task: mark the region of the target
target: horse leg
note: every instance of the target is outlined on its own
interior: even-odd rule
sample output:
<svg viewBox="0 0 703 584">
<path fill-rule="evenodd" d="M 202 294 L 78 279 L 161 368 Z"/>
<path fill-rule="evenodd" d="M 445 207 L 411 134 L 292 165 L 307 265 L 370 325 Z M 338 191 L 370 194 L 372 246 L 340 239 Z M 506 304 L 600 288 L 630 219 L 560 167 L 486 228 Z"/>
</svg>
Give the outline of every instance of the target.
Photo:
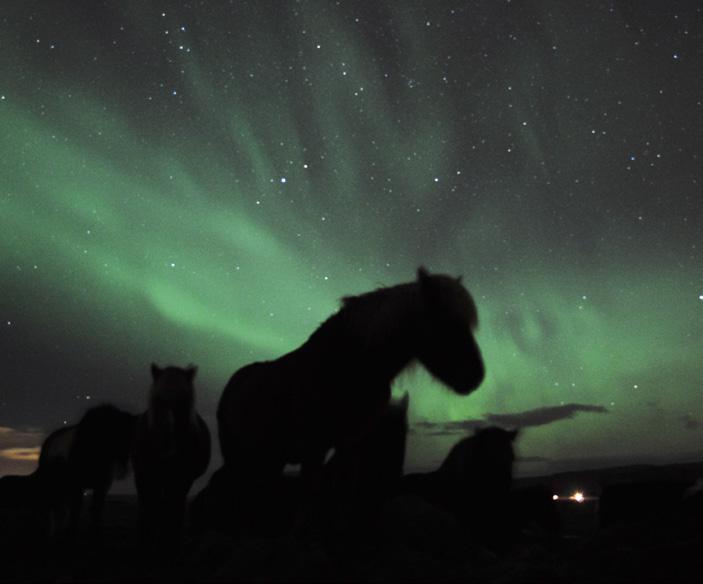
<svg viewBox="0 0 703 584">
<path fill-rule="evenodd" d="M 323 517 L 327 515 L 329 502 L 325 500 L 323 484 L 323 469 L 327 449 L 318 448 L 307 451 L 301 463 L 300 481 L 301 498 L 296 520 L 296 530 L 300 530 L 304 533 L 309 532 L 316 533 L 323 529 Z"/>
<path fill-rule="evenodd" d="M 165 554 L 179 553 L 182 539 L 182 533 L 186 507 L 187 494 L 191 485 L 191 481 L 183 481 L 176 481 L 167 488 L 164 494 L 162 509 L 163 514 L 161 523 L 163 530 L 161 539 L 164 546 L 163 550 Z"/>
<path fill-rule="evenodd" d="M 99 545 L 102 533 L 102 515 L 106 496 L 110 486 L 110 483 L 106 481 L 93 489 L 90 512 L 91 543 Z"/>
<path fill-rule="evenodd" d="M 78 484 L 74 484 L 70 492 L 68 499 L 68 509 L 64 511 L 68 516 L 68 541 L 71 543 L 75 543 L 78 536 L 78 530 L 83 501 L 84 491 L 82 487 Z"/>
<path fill-rule="evenodd" d="M 158 487 L 153 482 L 141 477 L 135 478 L 138 500 L 139 518 L 138 522 L 139 526 L 139 547 L 142 553 L 148 556 L 152 553 L 155 540 L 155 532 L 158 519 L 159 506 Z"/>
<path fill-rule="evenodd" d="M 301 465 L 301 477 L 304 492 L 311 494 L 317 494 L 321 491 L 323 480 L 323 469 L 326 456 L 329 449 L 325 448 L 315 448 L 308 451 L 303 458 Z"/>
</svg>

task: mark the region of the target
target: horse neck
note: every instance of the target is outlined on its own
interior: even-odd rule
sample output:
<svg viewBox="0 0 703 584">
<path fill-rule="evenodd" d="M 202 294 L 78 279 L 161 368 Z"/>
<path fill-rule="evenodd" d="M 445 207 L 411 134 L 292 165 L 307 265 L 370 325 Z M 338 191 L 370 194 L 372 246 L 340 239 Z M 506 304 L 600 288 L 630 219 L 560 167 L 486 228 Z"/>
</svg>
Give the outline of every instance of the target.
<svg viewBox="0 0 703 584">
<path fill-rule="evenodd" d="M 348 314 L 337 332 L 340 336 L 321 337 L 307 352 L 311 360 L 319 362 L 319 350 L 325 354 L 326 361 L 336 369 L 343 370 L 360 371 L 382 384 L 389 384 L 417 355 L 417 321 L 419 316 L 416 291 L 411 285 L 401 285 L 393 291 L 389 290 L 384 298 L 374 306 L 366 307 L 362 306 L 356 307 Z"/>
<path fill-rule="evenodd" d="M 390 382 L 418 355 L 418 321 L 420 317 L 420 312 L 417 301 L 417 292 L 415 287 L 408 286 L 401 289 L 402 293 L 395 297 L 388 297 L 387 304 L 370 327 L 371 333 L 366 340 L 364 349 L 367 357 Z"/>
</svg>

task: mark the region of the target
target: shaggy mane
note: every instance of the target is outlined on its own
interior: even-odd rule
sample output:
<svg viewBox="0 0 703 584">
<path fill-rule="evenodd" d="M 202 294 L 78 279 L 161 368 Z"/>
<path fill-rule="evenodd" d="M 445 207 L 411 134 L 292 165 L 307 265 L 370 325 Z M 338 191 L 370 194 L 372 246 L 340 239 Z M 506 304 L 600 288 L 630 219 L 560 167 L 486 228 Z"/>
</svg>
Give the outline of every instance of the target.
<svg viewBox="0 0 703 584">
<path fill-rule="evenodd" d="M 416 281 L 388 287 L 381 287 L 375 290 L 354 296 L 345 296 L 341 298 L 339 310 L 324 321 L 319 326 L 311 335 L 309 341 L 316 342 L 324 341 L 328 336 L 337 335 L 341 329 L 351 334 L 365 338 L 370 341 L 381 334 L 385 337 L 389 337 L 406 320 L 400 315 L 407 315 L 419 306 L 419 288 Z"/>
</svg>

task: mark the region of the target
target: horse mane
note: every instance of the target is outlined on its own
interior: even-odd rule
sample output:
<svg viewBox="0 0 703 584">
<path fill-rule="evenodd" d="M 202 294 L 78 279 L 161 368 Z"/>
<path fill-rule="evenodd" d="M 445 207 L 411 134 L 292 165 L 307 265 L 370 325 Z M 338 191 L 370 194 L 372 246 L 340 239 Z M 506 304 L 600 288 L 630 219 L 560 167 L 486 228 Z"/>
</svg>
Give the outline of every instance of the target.
<svg viewBox="0 0 703 584">
<path fill-rule="evenodd" d="M 326 344 L 328 339 L 342 336 L 359 339 L 363 345 L 372 346 L 394 336 L 394 335 L 404 324 L 408 314 L 419 305 L 419 299 L 417 283 L 411 282 L 388 287 L 383 287 L 355 296 L 345 296 L 341 298 L 339 310 L 322 322 L 309 338 L 308 343 L 315 344 Z"/>
<path fill-rule="evenodd" d="M 461 283 L 461 279 L 439 274 L 428 274 L 421 268 L 418 272 L 418 281 L 383 287 L 357 295 L 341 297 L 339 310 L 323 322 L 310 336 L 309 342 L 325 342 L 331 337 L 344 333 L 360 339 L 368 346 L 382 346 L 385 342 L 397 337 L 412 315 L 416 315 L 428 306 L 436 305 L 449 312 L 459 321 L 463 320 L 473 330 L 478 327 L 478 311 L 471 296 Z"/>
</svg>

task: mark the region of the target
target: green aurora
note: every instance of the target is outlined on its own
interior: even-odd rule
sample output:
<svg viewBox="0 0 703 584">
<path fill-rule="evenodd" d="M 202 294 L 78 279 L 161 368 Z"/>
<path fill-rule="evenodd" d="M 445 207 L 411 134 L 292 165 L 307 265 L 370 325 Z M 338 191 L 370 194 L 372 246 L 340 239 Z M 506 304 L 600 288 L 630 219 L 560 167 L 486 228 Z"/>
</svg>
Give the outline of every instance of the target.
<svg viewBox="0 0 703 584">
<path fill-rule="evenodd" d="M 200 365 L 201 408 L 210 420 L 221 389 L 235 369 L 253 360 L 273 358 L 298 346 L 336 308 L 340 297 L 412 279 L 418 266 L 463 277 L 480 310 L 479 340 L 488 369 L 483 387 L 466 399 L 449 393 L 417 367 L 399 377 L 394 392 L 411 391 L 411 421 L 443 422 L 573 403 L 601 405 L 608 410 L 525 430 L 518 447 L 522 455 L 548 457 L 674 455 L 700 450 L 703 377 L 703 263 L 695 244 L 700 232 L 700 169 L 673 160 L 675 148 L 700 152 L 701 141 L 666 124 L 651 147 L 638 120 L 664 74 L 615 32 L 627 17 L 601 26 L 611 54 L 625 55 L 632 68 L 628 78 L 603 79 L 585 63 L 601 58 L 567 15 L 554 14 L 551 34 L 534 24 L 547 10 L 510 18 L 509 7 L 486 9 L 506 36 L 513 25 L 523 32 L 521 49 L 486 45 L 487 59 L 476 49 L 492 35 L 467 29 L 469 41 L 452 36 L 449 9 L 426 4 L 387 8 L 388 29 L 378 33 L 370 16 L 351 5 L 288 3 L 277 20 L 266 3 L 199 13 L 129 5 L 131 9 L 101 8 L 113 18 L 108 30 L 83 30 L 79 16 L 49 8 L 29 26 L 30 7 L 17 8 L 4 25 L 0 95 L 0 266 L 3 272 L 2 337 L 11 380 L 0 407 L 0 426 L 51 428 L 81 413 L 85 395 L 141 408 L 147 391 L 149 362 Z M 408 466 L 426 466 L 439 461 L 455 437 L 423 435 L 411 434 Z M 649 119 L 674 120 L 686 93 L 701 89 L 701 81 L 674 71 L 675 100 L 659 103 Z M 41 382 L 42 358 L 52 353 L 51 382 Z"/>
</svg>

